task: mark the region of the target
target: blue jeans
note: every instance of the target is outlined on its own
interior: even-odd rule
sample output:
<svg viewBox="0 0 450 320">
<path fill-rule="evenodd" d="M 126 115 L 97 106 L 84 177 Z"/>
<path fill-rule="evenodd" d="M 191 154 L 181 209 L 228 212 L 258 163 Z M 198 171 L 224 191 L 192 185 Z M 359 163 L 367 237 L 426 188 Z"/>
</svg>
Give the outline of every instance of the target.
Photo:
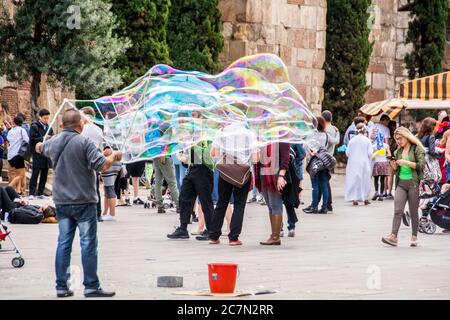
<svg viewBox="0 0 450 320">
<path fill-rule="evenodd" d="M 70 269 L 72 245 L 77 226 L 79 230 L 84 282 L 85 290 L 97 290 L 100 286 L 99 280 L 97 274 L 97 233 L 96 204 L 71 205 L 56 205 L 56 216 L 58 220 L 59 230 L 58 242 L 55 262 L 56 276 L 56 290 L 63 291 L 68 289 L 68 281 L 70 277 Z"/>
<path fill-rule="evenodd" d="M 175 164 L 175 173 L 177 185 L 178 190 L 181 190 L 182 181 L 186 175 L 187 168 L 186 168 L 181 164 Z"/>
<path fill-rule="evenodd" d="M 318 208 L 319 203 L 320 199 L 319 197 L 321 192 L 323 199 L 323 203 L 322 207 L 327 208 L 329 201 L 329 197 L 330 195 L 328 187 L 328 170 L 322 170 L 324 171 L 319 171 L 315 176 L 314 178 L 311 178 L 312 188 L 312 205 L 310 205 L 314 208 Z"/>
<path fill-rule="evenodd" d="M 450 179 L 450 165 L 447 165 L 446 172 L 446 181 L 449 181 Z"/>
</svg>

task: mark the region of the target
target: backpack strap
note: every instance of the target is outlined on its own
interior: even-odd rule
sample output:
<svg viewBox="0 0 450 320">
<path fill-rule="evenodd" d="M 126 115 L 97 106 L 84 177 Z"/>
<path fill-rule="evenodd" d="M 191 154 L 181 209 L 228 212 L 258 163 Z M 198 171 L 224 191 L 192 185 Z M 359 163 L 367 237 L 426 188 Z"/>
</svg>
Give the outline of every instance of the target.
<svg viewBox="0 0 450 320">
<path fill-rule="evenodd" d="M 57 163 L 58 165 L 59 160 L 63 153 L 65 149 L 69 144 L 78 134 L 74 134 L 72 137 L 71 136 L 63 147 L 61 151 L 57 156 L 55 159 L 54 164 L 56 170 Z"/>
</svg>

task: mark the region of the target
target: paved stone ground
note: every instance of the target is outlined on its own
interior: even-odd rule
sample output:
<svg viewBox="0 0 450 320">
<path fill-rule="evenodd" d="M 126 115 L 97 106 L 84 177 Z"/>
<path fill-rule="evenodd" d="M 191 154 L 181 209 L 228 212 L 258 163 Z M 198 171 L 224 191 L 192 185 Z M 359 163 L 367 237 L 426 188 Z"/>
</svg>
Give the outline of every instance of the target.
<svg viewBox="0 0 450 320">
<path fill-rule="evenodd" d="M 165 236 L 177 223 L 177 214 L 157 215 L 154 209 L 143 209 L 142 205 L 119 210 L 117 222 L 105 222 L 99 225 L 99 273 L 103 286 L 117 291 L 117 299 L 186 299 L 186 297 L 173 295 L 178 289 L 156 288 L 156 277 L 166 275 L 184 276 L 184 290 L 208 289 L 207 264 L 214 262 L 230 262 L 239 264 L 240 275 L 237 281 L 237 290 L 277 290 L 277 294 L 252 296 L 241 299 L 450 299 L 450 285 L 448 278 L 450 271 L 450 236 L 441 234 L 439 229 L 435 235 L 420 235 L 418 248 L 409 248 L 410 229 L 402 227 L 400 233 L 400 247 L 394 248 L 385 246 L 380 241 L 381 236 L 389 232 L 393 213 L 393 201 L 378 202 L 368 206 L 353 207 L 343 201 L 344 176 L 339 176 L 333 182 L 334 188 L 335 212 L 326 216 L 300 214 L 296 238 L 284 238 L 280 247 L 262 247 L 258 243 L 269 235 L 269 224 L 266 207 L 254 204 L 247 207 L 242 237 L 243 247 L 228 247 L 226 237 L 220 246 L 212 246 L 194 239 L 183 241 L 169 241 Z M 0 299 L 54 299 L 54 273 L 53 269 L 57 232 L 57 225 L 13 225 L 10 229 L 24 256 L 26 263 L 22 269 L 12 269 L 9 255 L 0 254 Z M 77 236 L 72 260 L 74 267 L 80 269 L 81 264 Z M 77 282 L 75 298 L 82 298 L 82 286 Z M 303 197 L 307 204 L 310 199 L 310 190 L 306 190 Z M 197 226 L 190 225 L 191 232 Z"/>
</svg>

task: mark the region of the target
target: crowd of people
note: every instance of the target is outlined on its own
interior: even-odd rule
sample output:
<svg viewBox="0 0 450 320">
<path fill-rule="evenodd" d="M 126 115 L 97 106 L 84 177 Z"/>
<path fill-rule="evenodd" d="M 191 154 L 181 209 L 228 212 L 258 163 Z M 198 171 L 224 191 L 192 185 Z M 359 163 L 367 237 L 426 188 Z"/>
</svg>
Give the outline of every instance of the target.
<svg viewBox="0 0 450 320">
<path fill-rule="evenodd" d="M 373 123 L 370 116 L 360 114 L 356 117 L 345 133 L 344 143 L 345 147 L 341 148 L 347 155 L 345 200 L 351 202 L 355 206 L 362 202 L 366 205 L 370 205 L 371 182 L 373 177 L 375 193 L 371 199 L 373 201 L 394 200 L 394 215 L 391 233 L 381 238 L 383 242 L 396 247 L 398 243 L 397 235 L 405 212 L 405 207 L 408 202 L 412 234 L 410 245 L 416 247 L 419 224 L 420 192 L 426 191 L 426 186 L 435 185 L 444 189 L 450 177 L 448 166 L 450 159 L 450 143 L 448 137 L 450 133 L 449 118 L 446 112 L 442 111 L 438 114 L 438 119 L 428 117 L 417 123 L 417 128 L 412 132 L 407 128 L 399 126 L 386 115 L 382 115 L 378 123 Z M 391 194 L 395 186 L 395 195 Z"/>
<path fill-rule="evenodd" d="M 258 202 L 267 207 L 271 228 L 269 237 L 259 243 L 265 246 L 279 246 L 284 235 L 283 212 L 287 214 L 288 237 L 294 237 L 298 219 L 296 211 L 301 205 L 302 181 L 306 171 L 310 176 L 312 190 L 311 203 L 303 208 L 305 214 L 328 214 L 334 211 L 331 181 L 336 163 L 335 151 L 341 140 L 340 131 L 334 126 L 332 112 L 324 111 L 317 119 L 317 131 L 302 143 L 294 144 L 278 142 L 258 147 L 258 139 L 245 123 L 224 126 L 218 140 L 204 141 L 183 152 L 146 161 L 139 161 L 124 165 L 121 153 L 116 146 L 106 143 L 112 132 L 94 123 L 95 111 L 90 106 L 79 109 L 68 109 L 62 116 L 62 132 L 56 136 L 49 126 L 50 112 L 45 109 L 40 110 L 38 120 L 26 128 L 24 115 L 18 114 L 11 119 L 6 112 L 2 113 L 5 156 L 11 168 L 9 187 L 2 197 L 5 208 L 11 207 L 11 200 L 23 201 L 26 158 L 23 153 L 24 145 L 29 145 L 32 151 L 31 165 L 32 171 L 29 187 L 29 198 L 43 197 L 49 168 L 53 168 L 53 196 L 59 228 L 59 236 L 56 256 L 57 294 L 59 298 L 74 295 L 67 284 L 72 244 L 76 228 L 80 228 L 80 238 L 84 273 L 85 297 L 109 297 L 115 294 L 101 289 L 97 273 L 97 221 L 116 221 L 116 206 L 144 205 L 145 201 L 140 196 L 139 181 L 150 161 L 153 169 L 154 202 L 158 213 L 165 214 L 164 197 L 169 196 L 173 204 L 173 212 L 179 214 L 180 226 L 166 237 L 172 239 L 187 239 L 194 234 L 199 241 L 208 241 L 212 245 L 219 245 L 225 219 L 229 246 L 239 246 L 243 244 L 240 238 L 247 203 Z M 427 118 L 423 120 L 415 133 L 398 125 L 386 115 L 382 115 L 378 123 L 372 123 L 371 117 L 362 114 L 356 117 L 343 136 L 343 144 L 336 150 L 347 156 L 345 188 L 345 200 L 356 206 L 360 203 L 370 205 L 372 201 L 394 200 L 394 215 L 391 233 L 381 238 L 384 243 L 394 246 L 398 243 L 397 237 L 405 207 L 408 202 L 412 225 L 411 246 L 416 246 L 419 220 L 419 190 L 424 177 L 443 184 L 450 176 L 447 165 L 450 161 L 450 125 L 447 114 L 440 113 L 438 120 Z M 198 221 L 198 229 L 189 233 L 188 224 Z M 129 180 L 133 185 L 133 197 L 129 198 Z M 202 118 L 200 112 L 193 112 L 192 118 Z M 375 192 L 371 198 L 372 177 Z M 7 105 L 3 104 L 2 109 L 7 111 Z M 103 180 L 103 193 L 100 187 Z"/>
</svg>

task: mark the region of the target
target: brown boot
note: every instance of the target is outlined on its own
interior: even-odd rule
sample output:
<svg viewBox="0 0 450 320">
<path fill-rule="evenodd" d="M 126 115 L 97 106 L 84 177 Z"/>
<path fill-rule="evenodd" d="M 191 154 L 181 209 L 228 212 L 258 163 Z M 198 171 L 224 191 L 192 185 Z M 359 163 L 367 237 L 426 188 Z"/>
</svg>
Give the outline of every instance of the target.
<svg viewBox="0 0 450 320">
<path fill-rule="evenodd" d="M 280 236 L 280 232 L 282 220 L 282 216 L 270 215 L 270 217 L 272 233 L 268 240 L 264 242 L 260 242 L 261 245 L 280 245 L 281 243 Z"/>
</svg>

